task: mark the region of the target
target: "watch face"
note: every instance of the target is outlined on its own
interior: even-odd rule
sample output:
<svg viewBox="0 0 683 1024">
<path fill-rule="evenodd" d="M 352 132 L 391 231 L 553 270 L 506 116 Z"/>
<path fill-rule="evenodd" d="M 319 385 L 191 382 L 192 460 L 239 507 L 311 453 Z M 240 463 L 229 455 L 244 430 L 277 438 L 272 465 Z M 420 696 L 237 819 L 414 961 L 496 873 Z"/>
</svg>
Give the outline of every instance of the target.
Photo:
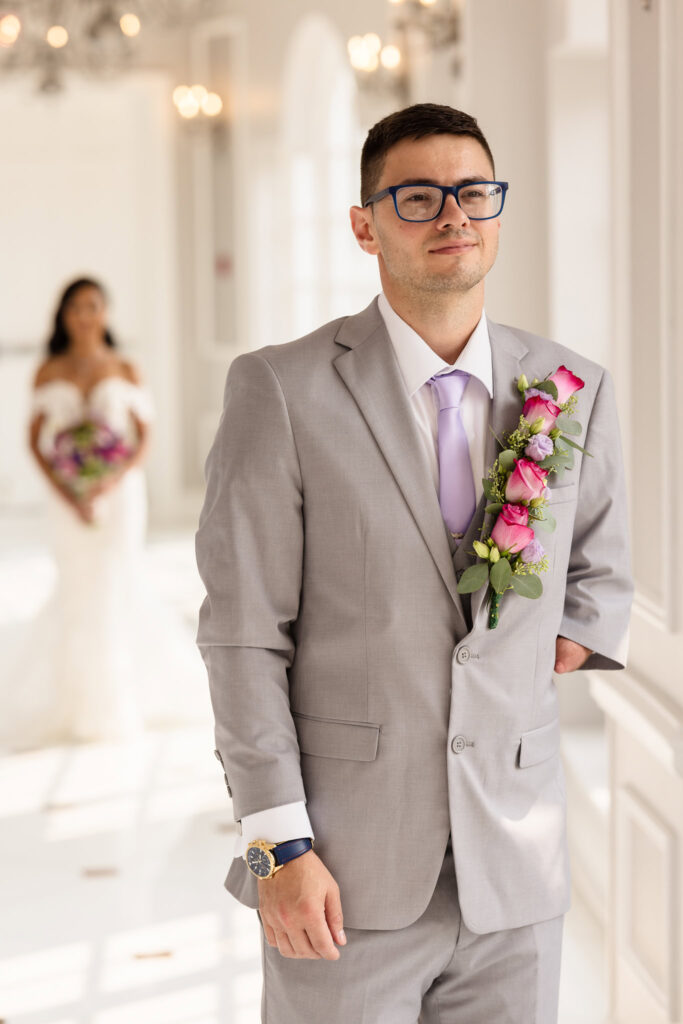
<svg viewBox="0 0 683 1024">
<path fill-rule="evenodd" d="M 246 861 L 249 868 L 257 877 L 266 878 L 271 874 L 271 865 L 272 861 L 267 852 L 257 847 L 250 847 L 247 851 Z"/>
</svg>

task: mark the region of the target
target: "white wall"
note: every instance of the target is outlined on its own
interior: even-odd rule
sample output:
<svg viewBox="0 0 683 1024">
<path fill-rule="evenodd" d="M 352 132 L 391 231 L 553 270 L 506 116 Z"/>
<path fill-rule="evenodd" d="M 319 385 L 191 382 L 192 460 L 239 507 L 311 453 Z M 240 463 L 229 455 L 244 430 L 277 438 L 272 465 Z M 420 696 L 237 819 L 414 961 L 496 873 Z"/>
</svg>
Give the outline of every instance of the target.
<svg viewBox="0 0 683 1024">
<path fill-rule="evenodd" d="M 547 160 L 546 137 L 546 76 L 545 57 L 548 9 L 545 0 L 518 0 L 514 3 L 501 3 L 497 0 L 470 0 L 466 8 L 466 76 L 462 92 L 464 109 L 477 118 L 493 152 L 497 177 L 510 183 L 504 210 L 498 259 L 486 282 L 486 309 L 493 320 L 547 335 L 549 330 Z"/>
</svg>

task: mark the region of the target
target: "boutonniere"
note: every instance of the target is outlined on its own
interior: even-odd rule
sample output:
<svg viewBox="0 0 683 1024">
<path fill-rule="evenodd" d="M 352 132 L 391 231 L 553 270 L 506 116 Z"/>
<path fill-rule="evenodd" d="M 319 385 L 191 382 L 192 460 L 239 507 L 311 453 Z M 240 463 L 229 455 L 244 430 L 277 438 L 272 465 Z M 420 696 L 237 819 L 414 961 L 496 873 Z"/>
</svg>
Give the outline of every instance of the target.
<svg viewBox="0 0 683 1024">
<path fill-rule="evenodd" d="M 581 423 L 572 418 L 576 405 L 576 392 L 584 387 L 584 382 L 562 364 L 550 377 L 540 381 L 535 377 L 530 386 L 524 373 L 515 382 L 524 402 L 517 427 L 496 440 L 502 449 L 483 480 L 484 493 L 489 503 L 484 511 L 496 517 L 489 536 L 473 542 L 473 552 L 480 560 L 462 573 L 456 589 L 461 593 L 471 593 L 488 583 L 490 603 L 488 627 L 497 627 L 502 594 L 510 588 L 525 598 L 537 599 L 544 588 L 538 574 L 549 569 L 544 547 L 536 537 L 535 530 L 553 531 L 557 523 L 547 509 L 548 475 L 553 472 L 562 474 L 574 464 L 573 449 L 591 455 L 568 435 L 578 436 L 582 431 Z"/>
</svg>

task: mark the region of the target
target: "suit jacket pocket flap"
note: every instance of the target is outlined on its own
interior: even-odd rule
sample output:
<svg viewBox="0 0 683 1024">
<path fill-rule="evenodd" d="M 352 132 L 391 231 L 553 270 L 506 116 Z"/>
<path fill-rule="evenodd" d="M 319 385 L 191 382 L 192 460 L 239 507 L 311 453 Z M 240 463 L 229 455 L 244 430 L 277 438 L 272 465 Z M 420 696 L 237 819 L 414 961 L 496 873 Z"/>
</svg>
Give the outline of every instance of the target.
<svg viewBox="0 0 683 1024">
<path fill-rule="evenodd" d="M 559 485 L 556 484 L 549 487 L 548 502 L 548 507 L 551 512 L 553 505 L 557 505 L 576 498 L 578 491 L 578 480 L 573 480 L 568 483 Z"/>
<path fill-rule="evenodd" d="M 297 732 L 300 751 L 310 755 L 361 761 L 373 761 L 377 755 L 380 726 L 370 723 L 361 723 L 311 717 L 293 711 L 293 716 Z"/>
<path fill-rule="evenodd" d="M 544 761 L 552 756 L 559 750 L 560 740 L 560 722 L 558 718 L 538 728 L 526 732 L 521 735 L 519 754 L 519 767 L 526 767 Z"/>
</svg>

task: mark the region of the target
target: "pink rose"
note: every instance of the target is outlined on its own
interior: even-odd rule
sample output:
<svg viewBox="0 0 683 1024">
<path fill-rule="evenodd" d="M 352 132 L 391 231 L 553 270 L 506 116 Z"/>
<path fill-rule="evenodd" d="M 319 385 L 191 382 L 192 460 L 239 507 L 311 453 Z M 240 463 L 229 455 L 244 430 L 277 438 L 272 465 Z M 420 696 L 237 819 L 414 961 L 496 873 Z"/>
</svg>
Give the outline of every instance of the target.
<svg viewBox="0 0 683 1024">
<path fill-rule="evenodd" d="M 562 364 L 555 373 L 548 379 L 556 385 L 558 392 L 558 405 L 564 404 L 571 395 L 584 387 L 584 381 L 574 374 Z"/>
<path fill-rule="evenodd" d="M 543 398 L 539 395 L 534 395 L 526 400 L 523 407 L 523 415 L 530 424 L 538 417 L 543 417 L 543 422 L 540 432 L 547 434 L 553 427 L 558 416 L 561 412 L 560 406 L 554 403 L 550 397 Z"/>
<path fill-rule="evenodd" d="M 509 550 L 514 553 L 523 550 L 534 538 L 534 531 L 526 525 L 528 521 L 528 508 L 512 504 L 504 504 L 491 533 L 492 539 L 500 551 Z"/>
<path fill-rule="evenodd" d="M 542 496 L 544 491 L 548 470 L 539 467 L 537 463 L 532 460 L 524 458 L 520 459 L 514 458 L 515 467 L 508 479 L 505 492 L 506 499 L 510 502 L 528 501 L 534 498 Z"/>
</svg>

